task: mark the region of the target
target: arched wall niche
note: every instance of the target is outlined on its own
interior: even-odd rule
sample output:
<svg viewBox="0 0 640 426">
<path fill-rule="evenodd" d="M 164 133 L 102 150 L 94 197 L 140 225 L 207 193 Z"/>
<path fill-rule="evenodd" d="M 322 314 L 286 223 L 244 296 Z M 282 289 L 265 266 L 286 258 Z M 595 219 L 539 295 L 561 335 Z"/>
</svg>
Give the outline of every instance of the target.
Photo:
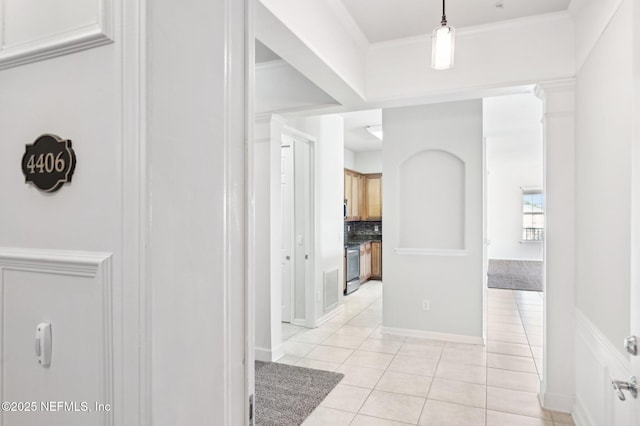
<svg viewBox="0 0 640 426">
<path fill-rule="evenodd" d="M 454 154 L 443 150 L 428 149 L 417 152 L 405 160 L 399 167 L 398 211 L 400 220 L 399 225 L 399 247 L 410 249 L 448 250 L 465 250 L 465 162 Z"/>
</svg>

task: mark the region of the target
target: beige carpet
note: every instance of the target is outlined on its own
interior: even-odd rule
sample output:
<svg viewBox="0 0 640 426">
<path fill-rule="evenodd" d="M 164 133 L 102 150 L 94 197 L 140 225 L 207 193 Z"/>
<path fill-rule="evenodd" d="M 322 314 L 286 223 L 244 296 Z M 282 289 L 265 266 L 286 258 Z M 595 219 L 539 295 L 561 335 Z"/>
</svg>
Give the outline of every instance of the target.
<svg viewBox="0 0 640 426">
<path fill-rule="evenodd" d="M 488 275 L 488 287 L 506 289 L 536 291 L 543 291 L 543 261 L 499 260 L 493 259 L 489 260 Z"/>
</svg>

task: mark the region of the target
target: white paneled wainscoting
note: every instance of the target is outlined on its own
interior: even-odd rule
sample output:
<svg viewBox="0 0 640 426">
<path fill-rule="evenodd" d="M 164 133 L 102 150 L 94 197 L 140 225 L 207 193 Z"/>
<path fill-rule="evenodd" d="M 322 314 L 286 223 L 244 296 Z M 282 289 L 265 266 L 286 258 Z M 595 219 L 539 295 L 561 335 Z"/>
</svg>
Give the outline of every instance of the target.
<svg viewBox="0 0 640 426">
<path fill-rule="evenodd" d="M 108 253 L 78 252 L 51 250 L 35 250 L 0 248 L 0 291 L 2 295 L 0 306 L 0 380 L 2 384 L 0 395 L 2 401 L 87 401 L 92 411 L 80 416 L 69 410 L 61 410 L 56 416 L 56 422 L 51 423 L 51 414 L 40 406 L 31 412 L 4 410 L 0 413 L 0 425 L 18 424 L 113 425 L 114 383 L 114 353 L 112 317 L 112 255 Z M 38 364 L 38 352 L 34 347 L 36 329 L 42 322 L 50 324 L 50 365 Z M 94 403 L 110 409 L 95 409 Z"/>
<path fill-rule="evenodd" d="M 628 357 L 621 352 L 622 342 L 619 347 L 614 346 L 602 333 L 580 310 L 576 309 L 575 313 L 576 317 L 576 362 L 575 366 L 576 382 L 576 398 L 573 416 L 577 426 L 624 425 L 631 425 L 633 404 L 628 401 L 624 402 L 619 400 L 614 391 L 611 384 L 611 379 L 618 379 L 627 380 L 631 375 L 630 363 Z"/>
</svg>

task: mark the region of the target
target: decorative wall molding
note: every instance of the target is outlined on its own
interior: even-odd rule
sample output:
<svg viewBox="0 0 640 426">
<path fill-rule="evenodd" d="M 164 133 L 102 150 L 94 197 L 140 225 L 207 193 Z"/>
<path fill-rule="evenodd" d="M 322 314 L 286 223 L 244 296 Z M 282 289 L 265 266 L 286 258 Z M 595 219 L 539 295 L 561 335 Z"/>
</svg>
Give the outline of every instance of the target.
<svg viewBox="0 0 640 426">
<path fill-rule="evenodd" d="M 98 362 L 100 366 L 101 383 L 100 394 L 100 402 L 110 404 L 113 408 L 114 398 L 114 360 L 112 318 L 113 313 L 112 300 L 112 253 L 102 253 L 20 249 L 0 248 L 0 291 L 4 294 L 5 279 L 4 272 L 11 271 L 30 272 L 90 278 L 97 284 L 100 296 L 95 308 L 101 312 L 98 331 L 102 334 L 101 346 L 99 353 L 102 358 Z M 114 425 L 114 414 L 105 412 L 103 425 L 110 426 Z M 3 314 L 4 308 L 0 304 L 0 329 L 2 329 L 4 318 Z M 0 338 L 0 353 L 2 353 L 3 340 Z M 3 382 L 2 372 L 0 368 L 0 382 Z"/>
<path fill-rule="evenodd" d="M 139 426 L 151 426 L 152 368 L 152 330 L 151 307 L 153 303 L 150 279 L 147 274 L 148 246 L 150 207 L 148 184 L 146 118 L 147 38 L 147 2 L 142 0 L 128 0 L 122 3 L 120 32 L 117 37 L 121 47 L 122 73 L 122 95 L 121 99 L 122 139 L 121 159 L 122 163 L 122 265 L 123 281 L 130 291 L 123 302 L 119 318 L 114 318 L 114 328 L 124 324 L 127 318 L 132 319 L 123 330 L 122 341 L 115 341 L 116 349 L 126 341 L 138 341 L 136 348 L 130 346 L 123 349 L 124 362 L 135 366 L 135 374 L 123 374 L 122 386 L 116 386 L 128 390 L 116 392 L 115 398 L 123 400 L 127 394 L 136 396 L 135 420 L 128 416 L 123 416 L 123 423 L 139 421 Z"/>
<path fill-rule="evenodd" d="M 561 25 L 571 22 L 571 17 L 568 12 L 563 11 L 544 14 L 527 16 L 525 17 L 479 25 L 460 28 L 456 28 L 456 37 L 465 37 L 510 30 L 514 28 L 521 28 L 525 26 L 531 26 L 549 24 Z M 399 48 L 416 44 L 431 44 L 431 34 L 422 34 L 396 39 L 383 41 L 370 44 L 368 49 L 372 50 L 382 48 L 395 47 Z"/>
<path fill-rule="evenodd" d="M 576 395 L 573 413 L 577 426 L 596 426 L 602 424 L 624 424 L 615 422 L 616 418 L 625 417 L 629 414 L 623 411 L 632 407 L 628 404 L 618 404 L 610 383 L 612 378 L 627 379 L 631 374 L 630 362 L 577 307 L 575 311 L 576 323 Z"/>
<path fill-rule="evenodd" d="M 482 336 L 472 336 L 452 334 L 422 330 L 412 329 L 396 328 L 383 326 L 381 329 L 381 334 L 388 334 L 411 337 L 439 340 L 450 342 L 470 344 L 483 345 L 486 343 Z"/>
<path fill-rule="evenodd" d="M 6 0 L 0 0 L 0 70 L 64 55 L 107 44 L 114 42 L 114 0 L 94 0 L 96 8 L 93 22 L 88 24 L 79 18 L 75 23 L 59 29 L 52 33 L 44 32 L 36 37 L 10 44 L 6 39 L 5 29 L 7 22 L 16 19 L 6 8 Z M 63 10 L 67 10 L 70 15 L 74 11 L 73 4 Z M 64 17 L 71 22 L 74 17 Z"/>
</svg>

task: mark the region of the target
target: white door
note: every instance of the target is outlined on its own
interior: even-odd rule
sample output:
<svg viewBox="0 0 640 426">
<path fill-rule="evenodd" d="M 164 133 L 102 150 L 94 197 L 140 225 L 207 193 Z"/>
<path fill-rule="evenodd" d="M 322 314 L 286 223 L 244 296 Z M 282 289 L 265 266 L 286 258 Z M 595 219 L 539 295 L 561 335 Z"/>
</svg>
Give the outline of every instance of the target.
<svg viewBox="0 0 640 426">
<path fill-rule="evenodd" d="M 632 99 L 632 116 L 637 117 L 633 121 L 632 136 L 632 212 L 631 271 L 630 300 L 630 335 L 635 336 L 640 340 L 640 123 L 637 118 L 640 115 L 640 54 L 638 50 L 640 46 L 640 5 L 633 1 L 633 73 L 634 79 Z M 640 424 L 640 399 L 626 398 L 633 406 L 631 417 L 634 425 Z M 632 375 L 640 379 L 640 354 L 630 356 Z"/>
<path fill-rule="evenodd" d="M 295 297 L 295 319 L 305 323 L 314 320 L 314 302 L 312 281 L 313 277 L 312 265 L 313 233 L 313 152 L 311 142 L 297 138 L 294 141 L 294 182 L 295 247 L 294 251 L 295 277 L 294 291 Z"/>
<path fill-rule="evenodd" d="M 290 138 L 284 136 L 281 151 L 281 198 L 282 220 L 282 246 L 281 255 L 282 277 L 282 322 L 293 322 L 293 267 L 294 263 L 293 258 L 293 158 L 292 152 L 293 148 Z"/>
<path fill-rule="evenodd" d="M 640 340 L 640 123 L 637 118 L 640 115 L 640 54 L 638 48 L 640 48 L 640 4 L 633 2 L 633 65 L 633 74 L 634 80 L 632 98 L 632 116 L 637 117 L 633 121 L 632 136 L 632 210 L 631 273 L 630 298 L 630 335 L 635 336 Z M 640 424 L 640 399 L 627 398 L 633 406 L 631 419 L 635 425 Z M 640 354 L 630 357 L 632 373 L 636 378 L 640 378 Z"/>
</svg>

